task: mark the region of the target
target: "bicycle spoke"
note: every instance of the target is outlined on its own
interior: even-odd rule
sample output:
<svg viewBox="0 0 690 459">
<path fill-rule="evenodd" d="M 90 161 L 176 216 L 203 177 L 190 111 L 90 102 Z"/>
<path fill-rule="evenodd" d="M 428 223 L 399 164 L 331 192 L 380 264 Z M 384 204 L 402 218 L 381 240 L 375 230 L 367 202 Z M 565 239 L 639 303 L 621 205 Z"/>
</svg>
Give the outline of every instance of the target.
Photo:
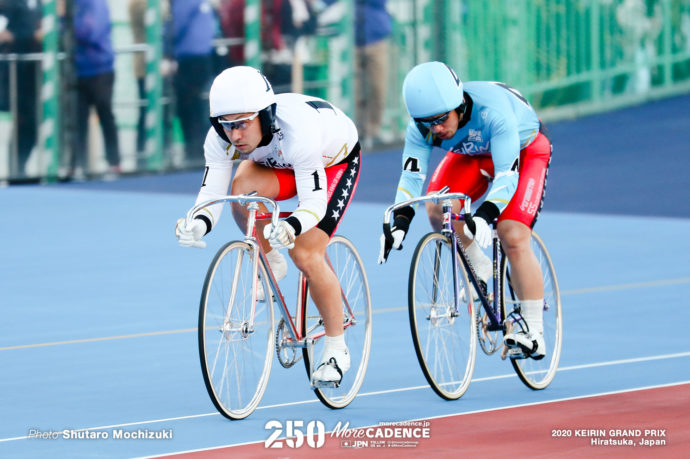
<svg viewBox="0 0 690 459">
<path fill-rule="evenodd" d="M 531 358 L 511 359 L 512 366 L 523 383 L 529 387 L 536 390 L 543 389 L 549 385 L 555 376 L 560 358 L 562 339 L 562 324 L 560 295 L 556 276 L 552 262 L 545 246 L 537 234 L 533 232 L 531 246 L 539 264 L 544 281 L 544 295 L 545 307 L 543 312 L 544 338 L 546 349 L 546 356 L 540 360 L 535 360 Z M 511 287 L 504 290 L 503 308 L 506 315 L 510 312 L 519 301 Z M 505 285 L 510 286 L 509 268 L 508 263 L 504 261 L 502 270 Z"/>
<path fill-rule="evenodd" d="M 252 294 L 255 283 L 253 248 L 244 242 L 234 242 L 225 245 L 217 254 L 209 269 L 203 291 L 199 319 L 199 348 L 205 384 L 215 406 L 223 415 L 232 419 L 241 419 L 251 414 L 258 404 L 266 388 L 272 360 L 273 320 L 272 296 L 268 294 L 264 303 L 252 303 Z M 260 266 L 259 282 L 263 282 L 264 291 L 268 291 L 267 275 Z"/>
<path fill-rule="evenodd" d="M 342 302 L 345 324 L 345 339 L 350 353 L 351 367 L 344 375 L 338 387 L 314 387 L 317 396 L 324 404 L 332 408 L 343 408 L 353 401 L 362 384 L 368 363 L 371 343 L 371 304 L 368 283 L 362 262 L 353 244 L 343 236 L 333 236 L 327 248 L 327 258 L 339 282 L 344 298 Z M 304 317 L 303 328 L 310 339 L 317 339 L 313 347 L 311 357 L 307 348 L 302 352 L 307 372 L 310 378 L 314 363 L 321 361 L 324 341 L 320 339 L 324 334 L 323 324 L 313 301 L 309 300 L 306 305 L 308 310 Z"/>
<path fill-rule="evenodd" d="M 420 365 L 429 384 L 442 397 L 448 399 L 457 399 L 466 391 L 469 386 L 474 367 L 476 344 L 476 325 L 472 306 L 468 304 L 468 310 L 456 311 L 453 275 L 453 259 L 454 253 L 447 238 L 439 233 L 430 233 L 420 240 L 414 254 L 410 272 L 409 289 L 409 308 L 410 322 L 413 340 Z M 469 284 L 461 264 L 458 260 L 460 288 L 466 288 Z"/>
</svg>

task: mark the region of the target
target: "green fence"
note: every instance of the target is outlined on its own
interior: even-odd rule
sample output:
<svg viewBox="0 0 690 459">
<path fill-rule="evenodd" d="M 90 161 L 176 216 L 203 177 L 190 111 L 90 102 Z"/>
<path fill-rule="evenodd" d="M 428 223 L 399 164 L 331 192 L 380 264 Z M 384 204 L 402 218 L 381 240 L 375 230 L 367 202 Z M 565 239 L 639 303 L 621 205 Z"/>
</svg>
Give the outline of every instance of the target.
<svg viewBox="0 0 690 459">
<path fill-rule="evenodd" d="M 608 110 L 672 95 L 690 92 L 690 0 L 388 0 L 387 7 L 393 19 L 393 33 L 390 39 L 386 102 L 383 129 L 389 142 L 400 143 L 408 120 L 401 95 L 403 77 L 415 64 L 430 60 L 443 60 L 454 67 L 463 80 L 495 80 L 505 82 L 519 89 L 538 110 L 543 119 L 551 120 Z M 113 41 L 117 51 L 115 101 L 124 172 L 167 170 L 191 166 L 174 161 L 174 151 L 184 139 L 176 134 L 172 147 L 163 145 L 161 106 L 175 102 L 164 94 L 160 72 L 161 48 L 161 15 L 157 0 L 148 0 L 148 12 L 146 100 L 139 102 L 132 72 L 132 43 L 126 2 L 109 0 L 113 22 Z M 290 84 L 282 88 L 327 98 L 354 117 L 354 22 L 357 0 L 341 0 L 318 13 L 319 24 L 315 32 L 301 37 L 294 43 Z M 43 165 L 31 173 L 40 178 L 55 177 L 59 164 L 65 164 L 63 144 L 56 136 L 65 135 L 66 114 L 59 95 L 58 82 L 66 76 L 57 74 L 55 0 L 44 0 L 46 38 L 44 42 L 41 139 L 36 150 L 44 160 L 33 163 Z M 260 67 L 270 64 L 273 55 L 262 39 L 262 15 L 269 0 L 246 0 L 244 38 L 239 40 L 248 64 Z M 146 123 L 148 140 L 145 157 L 138 157 L 134 145 L 137 103 L 152 106 Z M 12 177 L 12 170 L 7 174 L 12 142 L 0 147 L 0 182 Z M 0 119 L 6 132 L 7 116 Z M 101 148 L 98 143 L 91 142 L 91 148 Z"/>
<path fill-rule="evenodd" d="M 521 90 L 545 118 L 555 119 L 606 110 L 642 102 L 651 99 L 690 91 L 690 0 L 493 0 L 437 1 L 425 0 L 390 0 L 391 10 L 396 19 L 395 40 L 399 55 L 412 56 L 414 61 L 404 60 L 393 61 L 402 76 L 414 63 L 430 59 L 444 60 L 454 66 L 464 80 L 502 80 Z M 392 110 L 403 110 L 403 106 L 394 100 L 390 102 Z M 400 90 L 400 76 L 395 86 Z"/>
</svg>

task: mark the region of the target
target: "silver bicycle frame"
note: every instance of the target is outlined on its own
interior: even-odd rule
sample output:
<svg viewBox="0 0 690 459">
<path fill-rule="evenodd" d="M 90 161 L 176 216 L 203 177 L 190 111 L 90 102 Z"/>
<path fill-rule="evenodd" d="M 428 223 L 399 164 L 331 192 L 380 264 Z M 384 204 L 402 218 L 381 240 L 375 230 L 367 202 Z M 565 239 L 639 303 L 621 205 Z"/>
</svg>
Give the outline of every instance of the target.
<svg viewBox="0 0 690 459">
<path fill-rule="evenodd" d="M 253 275 L 254 283 L 252 291 L 252 305 L 249 328 L 253 330 L 253 323 L 257 300 L 256 295 L 258 276 L 258 263 L 261 262 L 267 274 L 270 286 L 280 307 L 281 314 L 286 323 L 290 334 L 296 347 L 306 347 L 307 343 L 303 340 L 298 340 L 296 327 L 290 315 L 284 298 L 278 287 L 278 285 L 266 259 L 263 249 L 254 236 L 254 232 L 256 221 L 256 214 L 259 209 L 258 203 L 263 203 L 272 212 L 271 221 L 273 225 L 277 225 L 280 218 L 280 209 L 278 203 L 274 200 L 253 193 L 240 195 L 228 195 L 200 203 L 188 211 L 185 218 L 188 226 L 199 211 L 212 205 L 235 202 L 247 207 L 249 211 L 244 241 L 252 247 L 256 255 L 253 261 Z M 241 260 L 238 260 L 237 270 Z M 235 274 L 234 278 L 236 283 L 237 276 Z M 233 285 L 234 292 L 237 285 Z"/>
</svg>

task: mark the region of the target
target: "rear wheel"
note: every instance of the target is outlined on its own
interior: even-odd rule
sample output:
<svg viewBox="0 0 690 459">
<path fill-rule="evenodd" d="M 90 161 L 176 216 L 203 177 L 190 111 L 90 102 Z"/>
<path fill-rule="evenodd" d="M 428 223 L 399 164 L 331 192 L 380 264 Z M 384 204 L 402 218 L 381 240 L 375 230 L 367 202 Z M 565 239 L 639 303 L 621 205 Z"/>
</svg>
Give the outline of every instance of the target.
<svg viewBox="0 0 690 459">
<path fill-rule="evenodd" d="M 351 359 L 350 369 L 345 372 L 338 387 L 313 387 L 317 396 L 326 406 L 334 409 L 343 408 L 352 402 L 362 385 L 366 371 L 370 354 L 372 327 L 372 312 L 369 285 L 362 261 L 352 242 L 342 236 L 337 235 L 332 237 L 327 247 L 327 259 L 336 275 L 342 291 L 345 339 Z M 308 339 L 315 339 L 310 355 L 308 348 L 303 349 L 303 355 L 308 378 L 322 360 L 325 333 L 322 319 L 313 301 L 309 297 L 302 321 L 303 329 Z"/>
<path fill-rule="evenodd" d="M 408 297 L 409 315 L 412 337 L 419 363 L 428 382 L 434 391 L 444 399 L 452 400 L 461 397 L 469 387 L 475 364 L 477 339 L 475 317 L 471 298 L 464 298 L 456 311 L 454 286 L 452 257 L 456 256 L 456 264 L 458 271 L 458 291 L 464 288 L 468 293 L 470 284 L 461 261 L 452 248 L 449 238 L 439 233 L 429 233 L 420 240 L 413 256 L 410 272 Z"/>
<path fill-rule="evenodd" d="M 543 389 L 549 385 L 555 376 L 560 358 L 562 342 L 562 317 L 560 293 L 556 275 L 552 261 L 543 242 L 536 232 L 532 232 L 531 247 L 538 261 L 544 281 L 544 307 L 543 311 L 544 339 L 546 350 L 545 357 L 540 360 L 535 360 L 531 358 L 511 358 L 511 363 L 515 371 L 523 383 L 529 387 L 536 390 Z M 515 307 L 519 306 L 519 301 L 511 284 L 511 267 L 504 255 L 501 262 L 503 300 L 502 305 L 504 317 L 508 317 Z M 512 326 L 509 318 L 506 323 L 507 330 Z"/>
</svg>

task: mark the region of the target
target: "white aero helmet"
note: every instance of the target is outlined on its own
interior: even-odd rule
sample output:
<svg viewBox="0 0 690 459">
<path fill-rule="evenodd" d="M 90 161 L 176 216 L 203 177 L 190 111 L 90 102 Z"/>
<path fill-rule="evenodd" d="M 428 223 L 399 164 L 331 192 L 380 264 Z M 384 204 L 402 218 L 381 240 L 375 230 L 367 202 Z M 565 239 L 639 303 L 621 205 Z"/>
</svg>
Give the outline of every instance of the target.
<svg viewBox="0 0 690 459">
<path fill-rule="evenodd" d="M 451 111 L 463 104 L 463 84 L 454 71 L 445 63 L 434 61 L 420 64 L 411 69 L 404 79 L 403 86 L 403 96 L 409 115 L 413 118 L 424 118 Z"/>
<path fill-rule="evenodd" d="M 247 66 L 236 66 L 227 69 L 220 73 L 213 81 L 209 94 L 210 120 L 218 135 L 225 141 L 230 142 L 223 128 L 217 120 L 221 115 L 258 112 L 263 136 L 259 146 L 267 145 L 272 140 L 275 130 L 276 97 L 268 80 L 258 69 Z"/>
<path fill-rule="evenodd" d="M 209 93 L 210 117 L 216 117 L 229 114 L 250 113 L 260 111 L 272 105 L 276 100 L 272 87 L 264 75 L 257 69 L 247 66 L 235 66 L 222 71 L 214 80 Z"/>
</svg>

